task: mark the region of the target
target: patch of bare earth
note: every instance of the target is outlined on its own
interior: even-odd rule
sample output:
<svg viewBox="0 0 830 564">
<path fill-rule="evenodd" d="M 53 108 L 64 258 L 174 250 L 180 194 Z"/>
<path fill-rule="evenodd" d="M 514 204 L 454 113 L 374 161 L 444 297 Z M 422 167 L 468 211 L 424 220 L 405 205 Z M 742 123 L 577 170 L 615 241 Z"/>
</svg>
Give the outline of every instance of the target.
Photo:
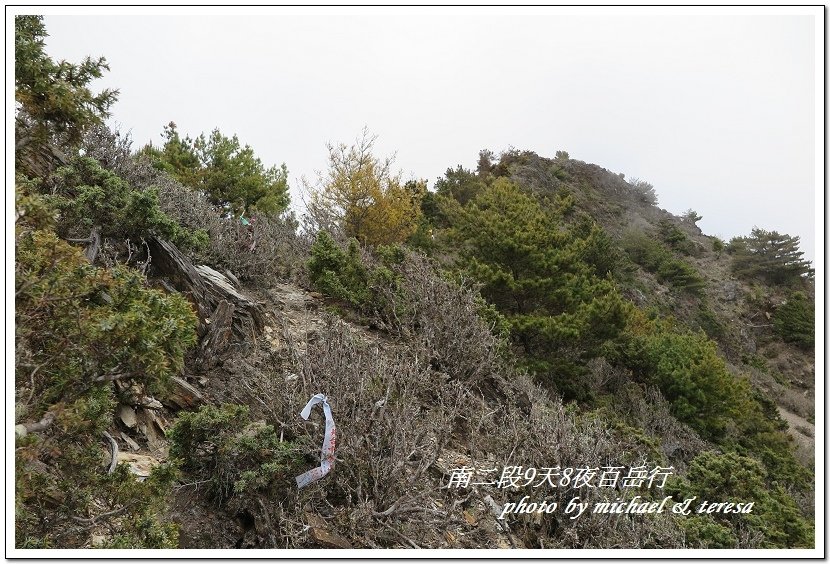
<svg viewBox="0 0 830 564">
<path fill-rule="evenodd" d="M 784 420 L 788 422 L 790 434 L 794 437 L 797 448 L 797 456 L 802 462 L 808 465 L 812 465 L 814 461 L 815 443 L 815 426 L 804 418 L 778 405 L 779 412 Z"/>
</svg>

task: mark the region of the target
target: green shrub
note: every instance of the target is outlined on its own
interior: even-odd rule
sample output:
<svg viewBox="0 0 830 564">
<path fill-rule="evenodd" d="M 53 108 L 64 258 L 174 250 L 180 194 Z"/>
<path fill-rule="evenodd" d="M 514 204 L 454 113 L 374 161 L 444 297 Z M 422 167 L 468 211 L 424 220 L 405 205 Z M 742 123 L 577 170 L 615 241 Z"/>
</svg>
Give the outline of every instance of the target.
<svg viewBox="0 0 830 564">
<path fill-rule="evenodd" d="M 612 276 L 618 280 L 628 273 L 633 266 L 619 247 L 603 228 L 587 215 L 582 215 L 572 229 L 573 235 L 583 241 L 582 260 L 593 267 L 595 274 L 601 277 Z"/>
<path fill-rule="evenodd" d="M 683 497 L 698 496 L 692 505 L 696 507 L 704 500 L 711 502 L 729 501 L 737 503 L 755 503 L 750 514 L 712 514 L 718 524 L 732 528 L 736 532 L 746 528 L 763 535 L 760 548 L 807 548 L 813 545 L 813 526 L 799 511 L 792 497 L 782 487 L 770 485 L 768 475 L 762 464 L 755 459 L 730 452 L 719 454 L 712 452 L 703 452 L 692 461 L 686 477 L 688 483 L 684 488 Z"/>
<path fill-rule="evenodd" d="M 693 548 L 726 549 L 737 548 L 737 539 L 734 532 L 730 527 L 719 524 L 715 520 L 708 516 L 703 516 L 691 515 L 683 519 L 682 523 L 686 541 L 686 548 Z"/>
<path fill-rule="evenodd" d="M 658 225 L 659 232 L 663 241 L 672 249 L 685 255 L 697 255 L 698 251 L 695 245 L 678 227 L 668 220 L 661 220 Z"/>
<path fill-rule="evenodd" d="M 666 247 L 642 231 L 638 230 L 630 230 L 625 233 L 621 242 L 624 249 L 633 261 L 641 266 L 650 272 L 656 272 L 660 266 L 671 254 Z"/>
<path fill-rule="evenodd" d="M 452 237 L 459 250 L 456 269 L 481 284 L 481 295 L 498 308 L 510 325 L 510 336 L 525 356 L 523 363 L 546 385 L 554 387 L 568 399 L 588 399 L 590 391 L 583 377 L 587 372 L 584 365 L 587 360 L 605 354 L 604 348 L 614 341 L 625 325 L 628 307 L 605 271 L 598 277 L 596 269 L 615 268 L 616 260 L 611 256 L 601 256 L 611 243 L 602 231 L 590 221 L 583 219 L 570 228 L 554 213 L 545 208 L 536 198 L 505 178 L 498 178 L 466 205 L 455 219 Z"/>
<path fill-rule="evenodd" d="M 61 215 L 59 231 L 65 233 L 82 229 L 87 233 L 94 227 L 100 228 L 102 237 L 138 239 L 152 235 L 158 235 L 180 245 L 196 247 L 204 246 L 207 242 L 207 233 L 201 230 L 190 232 L 183 228 L 160 209 L 158 195 L 155 189 L 135 190 L 124 180 L 112 172 L 103 168 L 97 160 L 87 157 L 75 157 L 69 165 L 59 169 L 52 181 L 56 193 L 52 198 Z"/>
<path fill-rule="evenodd" d="M 47 228 L 51 220 L 50 213 L 30 213 L 47 209 L 39 196 L 21 196 L 16 228 L 15 301 L 16 342 L 15 361 L 16 423 L 23 425 L 53 416 L 53 424 L 18 438 L 15 447 L 16 492 L 16 535 L 18 547 L 81 547 L 88 543 L 92 522 L 98 527 L 118 528 L 117 545 L 135 548 L 171 548 L 177 545 L 175 527 L 163 523 L 162 514 L 175 472 L 171 467 L 158 468 L 146 482 L 140 482 L 122 465 L 108 475 L 102 461 L 108 459 L 102 434 L 111 424 L 116 403 L 112 381 L 128 379 L 142 383 L 152 392 L 162 391 L 170 376 L 181 371 L 185 352 L 196 342 L 196 319 L 188 302 L 181 295 L 169 295 L 146 287 L 143 275 L 124 266 L 107 270 L 90 265 L 79 249 L 71 246 Z"/>
<path fill-rule="evenodd" d="M 762 357 L 756 354 L 743 354 L 740 361 L 756 369 L 765 374 L 769 372 L 769 366 L 766 360 Z"/>
<path fill-rule="evenodd" d="M 730 240 L 727 251 L 732 257 L 732 271 L 738 276 L 748 279 L 760 279 L 771 285 L 792 286 L 797 285 L 807 279 L 813 279 L 814 271 L 809 261 L 803 258 L 804 252 L 799 250 L 800 240 L 799 236 L 791 236 L 774 231 L 770 232 L 756 227 L 748 237 L 736 237 Z"/>
<path fill-rule="evenodd" d="M 726 334 L 724 326 L 713 311 L 706 306 L 702 306 L 699 310 L 696 319 L 698 325 L 707 335 L 710 339 L 717 340 L 723 338 Z"/>
<path fill-rule="evenodd" d="M 402 247 L 395 245 L 375 247 L 374 256 L 367 253 L 363 254 L 357 241 L 352 238 L 345 252 L 326 231 L 321 231 L 311 249 L 311 257 L 308 264 L 309 276 L 311 281 L 318 290 L 330 297 L 346 302 L 361 314 L 368 316 L 394 330 L 399 328 L 394 318 L 405 313 L 400 309 L 406 307 L 401 292 L 401 277 L 397 267 L 404 261 L 405 253 Z"/>
<path fill-rule="evenodd" d="M 633 261 L 648 271 L 656 274 L 658 281 L 662 283 L 668 283 L 676 288 L 696 296 L 701 295 L 705 285 L 704 281 L 694 267 L 673 255 L 670 249 L 660 242 L 650 237 L 642 231 L 629 231 L 624 236 L 622 242 L 623 247 Z M 685 236 L 680 231 L 680 235 Z"/>
<path fill-rule="evenodd" d="M 175 124 L 172 122 L 163 128 L 165 143 L 160 149 L 147 144 L 140 152 L 149 157 L 156 168 L 164 171 L 184 185 L 206 194 L 213 204 L 230 212 L 236 218 L 252 214 L 277 217 L 288 208 L 290 201 L 288 181 L 288 171 L 286 165 L 266 167 L 256 155 L 251 147 L 240 142 L 236 134 L 230 137 L 223 135 L 217 127 L 207 136 L 203 133 L 194 139 L 189 136 L 180 137 Z"/>
<path fill-rule="evenodd" d="M 691 208 L 689 208 L 682 216 L 683 220 L 691 223 L 695 224 L 702 219 L 701 215 Z"/>
<path fill-rule="evenodd" d="M 681 260 L 674 257 L 666 257 L 661 263 L 656 272 L 658 281 L 663 282 L 667 282 L 676 288 L 696 296 L 702 295 L 705 283 L 695 268 L 689 264 Z"/>
<path fill-rule="evenodd" d="M 656 384 L 670 403 L 673 415 L 698 431 L 703 438 L 717 441 L 725 438 L 734 416 L 733 410 L 738 406 L 739 394 L 736 382 L 717 353 L 715 345 L 701 333 L 679 333 L 664 329 L 659 329 L 641 339 L 639 352 L 641 362 L 650 383 Z"/>
<path fill-rule="evenodd" d="M 329 296 L 346 302 L 359 309 L 366 307 L 370 299 L 368 270 L 361 260 L 359 247 L 357 241 L 353 240 L 349 243 L 348 251 L 344 251 L 326 231 L 321 231 L 311 249 L 311 257 L 308 264 L 310 280 L 319 291 Z"/>
<path fill-rule="evenodd" d="M 670 403 L 671 412 L 676 418 L 692 427 L 705 439 L 745 455 L 750 455 L 760 459 L 779 485 L 804 491 L 810 488 L 811 473 L 796 461 L 793 442 L 773 402 L 752 387 L 746 378 L 733 376 L 717 353 L 716 345 L 702 333 L 680 333 L 666 322 L 648 321 L 642 315 L 636 316 L 630 328 L 628 344 L 622 350 L 622 361 L 631 368 L 640 380 L 657 385 L 663 395 Z"/>
<path fill-rule="evenodd" d="M 54 230 L 57 220 L 58 213 L 53 204 L 45 197 L 37 193 L 40 182 L 18 174 L 15 180 L 15 193 L 16 223 L 24 224 L 32 228 Z"/>
<path fill-rule="evenodd" d="M 28 388 L 35 403 L 29 409 L 39 413 L 55 402 L 72 400 L 95 386 L 107 385 L 114 380 L 128 378 L 144 382 L 152 392 L 162 390 L 171 376 L 181 370 L 185 351 L 196 342 L 196 319 L 188 302 L 181 295 L 167 295 L 158 290 L 146 288 L 144 278 L 136 271 L 123 267 L 107 270 L 90 266 L 81 252 L 47 231 L 23 231 L 17 241 L 16 284 L 16 330 L 18 341 L 18 365 L 30 366 L 29 371 L 19 374 L 18 387 Z"/>
<path fill-rule="evenodd" d="M 181 414 L 169 432 L 170 445 L 170 456 L 181 464 L 182 469 L 198 480 L 208 480 L 208 493 L 222 506 L 232 500 L 237 504 L 244 505 L 247 499 L 285 488 L 294 476 L 301 473 L 302 460 L 293 443 L 281 441 L 273 426 L 258 422 L 251 422 L 248 407 L 228 404 L 217 407 L 204 405 L 199 411 Z"/>
<path fill-rule="evenodd" d="M 90 83 L 103 76 L 104 71 L 109 69 L 105 59 L 87 57 L 77 65 L 64 60 L 55 61 L 47 55 L 45 39 L 48 35 L 41 15 L 18 15 L 14 17 L 15 33 L 15 163 L 18 171 L 27 171 L 32 176 L 45 176 L 55 160 L 49 144 L 61 139 L 64 153 L 68 147 L 76 146 L 83 134 L 91 125 L 102 122 L 109 114 L 109 108 L 117 99 L 118 90 L 106 89 L 95 95 L 89 88 Z"/>
<path fill-rule="evenodd" d="M 458 165 L 456 169 L 448 168 L 444 176 L 436 181 L 435 188 L 438 195 L 451 197 L 463 205 L 474 198 L 475 196 L 486 188 L 486 184 L 481 175 L 472 172 Z"/>
<path fill-rule="evenodd" d="M 786 301 L 776 309 L 773 319 L 774 330 L 784 341 L 792 343 L 805 349 L 813 349 L 815 339 L 815 305 L 803 292 L 793 292 Z"/>
<path fill-rule="evenodd" d="M 658 199 L 656 192 L 652 184 L 646 181 L 635 178 L 632 178 L 629 183 L 630 188 L 636 197 L 642 202 L 651 205 L 657 205 Z"/>
<path fill-rule="evenodd" d="M 427 255 L 432 255 L 438 247 L 434 238 L 434 227 L 432 222 L 427 217 L 425 213 L 421 218 L 415 231 L 405 243 L 410 248 L 421 252 Z M 432 200 L 432 194 L 428 192 L 424 199 L 425 201 L 428 197 Z M 424 205 L 422 201 L 422 210 Z"/>
<path fill-rule="evenodd" d="M 671 405 L 672 414 L 696 430 L 703 438 L 745 454 L 750 454 L 761 460 L 769 471 L 774 473 L 779 484 L 802 489 L 809 486 L 810 472 L 796 461 L 791 437 L 786 432 L 786 427 L 772 402 L 753 389 L 745 377 L 737 378 L 730 374 L 723 359 L 718 356 L 716 345 L 702 333 L 680 333 L 663 323 L 652 322 L 634 330 L 635 335 L 625 350 L 625 362 L 649 383 L 656 384 Z"/>
</svg>

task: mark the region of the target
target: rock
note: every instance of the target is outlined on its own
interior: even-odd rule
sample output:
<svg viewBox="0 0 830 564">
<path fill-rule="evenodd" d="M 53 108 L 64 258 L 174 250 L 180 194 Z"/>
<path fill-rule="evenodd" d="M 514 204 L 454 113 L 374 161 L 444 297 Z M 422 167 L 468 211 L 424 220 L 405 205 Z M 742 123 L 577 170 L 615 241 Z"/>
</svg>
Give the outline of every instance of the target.
<svg viewBox="0 0 830 564">
<path fill-rule="evenodd" d="M 201 341 L 200 350 L 196 365 L 200 370 L 205 371 L 217 366 L 224 360 L 232 340 L 233 326 L 233 319 L 235 308 L 234 304 L 223 299 L 218 304 L 212 315 L 212 321 Z"/>
<path fill-rule="evenodd" d="M 205 398 L 197 389 L 180 377 L 174 376 L 172 379 L 174 389 L 166 400 L 166 406 L 182 409 L 189 409 L 197 407 L 205 403 Z"/>
<path fill-rule="evenodd" d="M 102 545 L 107 539 L 107 537 L 103 535 L 97 534 L 92 534 L 91 537 L 91 543 L 93 547 L 96 547 Z"/>
<path fill-rule="evenodd" d="M 173 244 L 157 237 L 150 237 L 147 241 L 153 261 L 153 265 L 159 277 L 168 279 L 179 292 L 188 294 L 196 307 L 199 319 L 212 318 L 222 300 L 233 305 L 231 327 L 232 335 L 231 342 L 249 346 L 255 343 L 264 323 L 264 313 L 263 308 L 241 294 L 225 276 L 209 267 L 202 265 L 195 265 Z M 197 331 L 200 338 L 206 335 L 209 325 L 200 321 Z"/>
<path fill-rule="evenodd" d="M 226 269 L 225 268 L 224 273 L 225 277 L 233 283 L 234 287 L 238 289 L 241 285 L 238 279 L 233 273 Z"/>
<path fill-rule="evenodd" d="M 229 278 L 206 265 L 194 265 L 196 271 L 204 277 L 230 294 L 239 298 L 245 299 L 242 295 L 238 293 L 232 282 Z"/>
<path fill-rule="evenodd" d="M 485 504 L 489 509 L 492 515 L 498 519 L 502 512 L 502 507 L 498 505 L 495 501 L 490 495 L 486 495 L 484 499 Z"/>
<path fill-rule="evenodd" d="M 150 475 L 152 468 L 161 464 L 159 460 L 151 456 L 134 453 L 130 453 L 119 451 L 117 458 L 119 464 L 124 463 L 128 464 L 130 472 L 137 476 L 141 481 Z"/>
<path fill-rule="evenodd" d="M 120 436 L 129 447 L 131 450 L 136 451 L 140 450 L 140 446 L 133 439 L 123 432 L 121 431 Z"/>
<path fill-rule="evenodd" d="M 326 529 L 328 525 L 324 519 L 320 516 L 316 514 L 308 512 L 304 512 L 304 516 L 306 521 L 306 524 L 313 528 L 320 529 Z"/>
<path fill-rule="evenodd" d="M 477 520 L 474 515 L 472 515 L 469 511 L 465 510 L 461 513 L 465 521 L 470 525 L 474 525 L 476 524 Z"/>
<path fill-rule="evenodd" d="M 303 512 L 304 519 L 310 530 L 310 538 L 319 545 L 326 548 L 336 548 L 351 549 L 352 547 L 348 540 L 341 536 L 328 530 L 329 525 L 324 518 L 310 510 L 310 506 L 307 504 Z"/>
<path fill-rule="evenodd" d="M 151 451 L 156 454 L 164 453 L 169 449 L 165 439 L 166 425 L 163 419 L 154 411 L 140 408 L 137 415 L 138 425 L 138 430 L 146 437 L 148 446 Z"/>
<path fill-rule="evenodd" d="M 738 282 L 732 281 L 725 281 L 721 288 L 721 299 L 728 302 L 735 301 L 737 298 L 737 293 L 739 286 Z"/>
<path fill-rule="evenodd" d="M 351 549 L 352 547 L 350 543 L 344 537 L 320 528 L 311 528 L 310 532 L 310 536 L 312 540 L 322 547 L 327 548 L 332 548 Z"/>
<path fill-rule="evenodd" d="M 122 400 L 124 404 L 134 407 L 143 407 L 153 409 L 162 409 L 162 404 L 157 400 L 150 396 L 146 395 L 143 385 L 134 382 L 125 387 L 123 384 L 118 388 L 121 393 Z"/>
<path fill-rule="evenodd" d="M 121 420 L 124 425 L 131 429 L 135 428 L 137 424 L 136 411 L 131 407 L 123 404 L 119 404 L 117 408 L 116 413 L 117 417 Z"/>
<path fill-rule="evenodd" d="M 15 420 L 21 420 L 25 419 L 28 413 L 28 407 L 18 402 L 15 402 L 15 414 L 14 416 Z"/>
<path fill-rule="evenodd" d="M 147 396 L 143 396 L 139 401 L 139 405 L 146 408 L 159 410 L 163 407 L 160 401 L 159 401 L 154 398 Z"/>
</svg>

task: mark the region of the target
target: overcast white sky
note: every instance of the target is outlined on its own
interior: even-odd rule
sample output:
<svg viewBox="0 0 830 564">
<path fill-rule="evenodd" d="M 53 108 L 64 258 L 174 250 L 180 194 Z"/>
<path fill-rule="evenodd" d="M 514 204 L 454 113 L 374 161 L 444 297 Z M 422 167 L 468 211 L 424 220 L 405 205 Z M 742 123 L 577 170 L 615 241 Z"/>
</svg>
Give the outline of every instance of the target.
<svg viewBox="0 0 830 564">
<path fill-rule="evenodd" d="M 479 149 L 526 149 L 551 158 L 557 150 L 567 150 L 572 157 L 652 182 L 663 208 L 678 214 L 691 207 L 701 214 L 703 232 L 727 238 L 748 233 L 753 226 L 799 235 L 808 257 L 815 258 L 817 177 L 817 137 L 823 130 L 816 114 L 817 71 L 824 63 L 816 60 L 816 17 L 823 17 L 820 6 L 811 15 L 755 15 L 748 9 L 717 12 L 662 11 L 663 15 L 643 15 L 633 9 L 598 10 L 579 17 L 554 8 L 527 15 L 511 10 L 386 10 L 382 13 L 343 9 L 336 16 L 322 9 L 307 15 L 275 9 L 269 15 L 205 16 L 196 11 L 184 16 L 46 16 L 48 53 L 74 62 L 86 55 L 105 55 L 112 69 L 97 87 L 119 87 L 121 94 L 113 109 L 113 122 L 132 132 L 136 145 L 160 141 L 163 124 L 175 120 L 181 132 L 194 135 L 217 127 L 251 145 L 266 165 L 286 163 L 295 202 L 303 175 L 310 178 L 326 164 L 326 142 L 353 141 L 364 125 L 378 135 L 378 156 L 395 153 L 405 175 L 433 181 L 457 163 L 474 169 Z"/>
</svg>

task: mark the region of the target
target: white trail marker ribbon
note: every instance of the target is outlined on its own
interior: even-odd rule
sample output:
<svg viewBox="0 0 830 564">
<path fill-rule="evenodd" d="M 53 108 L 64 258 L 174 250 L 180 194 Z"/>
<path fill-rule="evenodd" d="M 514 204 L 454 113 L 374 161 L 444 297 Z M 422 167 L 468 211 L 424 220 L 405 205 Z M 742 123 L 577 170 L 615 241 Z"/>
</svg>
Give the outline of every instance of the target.
<svg viewBox="0 0 830 564">
<path fill-rule="evenodd" d="M 325 417 L 326 422 L 324 440 L 321 453 L 321 465 L 300 475 L 295 478 L 299 490 L 311 483 L 320 479 L 330 472 L 334 466 L 334 455 L 336 439 L 336 429 L 330 406 L 324 394 L 316 394 L 309 401 L 301 412 L 300 416 L 304 419 L 308 421 L 313 406 L 322 403 L 322 407 Z"/>
</svg>

